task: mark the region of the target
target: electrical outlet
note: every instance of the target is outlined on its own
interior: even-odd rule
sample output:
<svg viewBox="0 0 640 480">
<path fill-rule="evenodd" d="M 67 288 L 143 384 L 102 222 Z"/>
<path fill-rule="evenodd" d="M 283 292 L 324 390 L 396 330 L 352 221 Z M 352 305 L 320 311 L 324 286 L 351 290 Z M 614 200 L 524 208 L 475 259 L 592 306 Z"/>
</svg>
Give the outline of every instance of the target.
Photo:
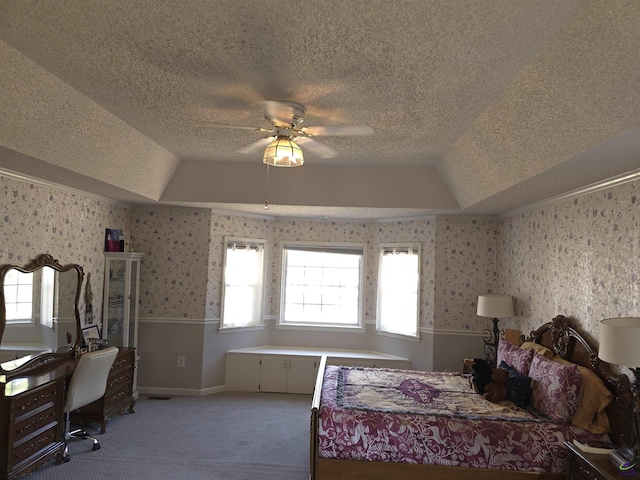
<svg viewBox="0 0 640 480">
<path fill-rule="evenodd" d="M 177 366 L 181 368 L 184 367 L 185 367 L 185 356 L 178 356 L 177 359 Z"/>
</svg>

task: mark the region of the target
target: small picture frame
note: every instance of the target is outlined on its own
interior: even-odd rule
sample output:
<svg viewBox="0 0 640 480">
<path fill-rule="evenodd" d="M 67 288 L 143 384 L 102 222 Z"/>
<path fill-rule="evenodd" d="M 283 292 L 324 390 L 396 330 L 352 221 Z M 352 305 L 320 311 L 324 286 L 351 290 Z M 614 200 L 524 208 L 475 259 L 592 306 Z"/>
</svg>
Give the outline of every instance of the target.
<svg viewBox="0 0 640 480">
<path fill-rule="evenodd" d="M 82 329 L 83 336 L 85 343 L 85 344 L 89 344 L 91 338 L 92 339 L 99 339 L 101 338 L 99 330 L 97 325 L 93 325 Z"/>
<path fill-rule="evenodd" d="M 121 229 L 111 229 L 109 228 L 105 230 L 105 252 L 124 252 L 124 237 Z"/>
</svg>

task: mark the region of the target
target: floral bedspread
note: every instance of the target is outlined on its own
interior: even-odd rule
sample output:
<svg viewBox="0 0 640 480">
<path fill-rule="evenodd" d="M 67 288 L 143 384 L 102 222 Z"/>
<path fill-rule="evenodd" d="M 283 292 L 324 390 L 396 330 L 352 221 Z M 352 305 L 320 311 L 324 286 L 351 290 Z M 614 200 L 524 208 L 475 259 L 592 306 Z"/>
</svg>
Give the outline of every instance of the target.
<svg viewBox="0 0 640 480">
<path fill-rule="evenodd" d="M 484 417 L 499 420 L 524 421 L 544 421 L 527 411 L 519 408 L 511 402 L 492 403 L 486 401 L 479 395 L 472 394 L 469 379 L 458 374 L 438 372 L 433 372 L 426 376 L 424 372 L 404 370 L 399 378 L 397 370 L 356 368 L 340 368 L 338 372 L 337 403 L 341 407 L 392 413 L 406 413 L 457 416 L 468 418 Z"/>
<path fill-rule="evenodd" d="M 559 473 L 566 470 L 566 451 L 563 443 L 577 438 L 606 440 L 607 436 L 594 435 L 570 424 L 555 424 L 515 405 L 508 401 L 492 404 L 470 389 L 468 379 L 459 374 L 326 366 L 319 416 L 319 457 L 330 458 L 411 463 Z"/>
</svg>

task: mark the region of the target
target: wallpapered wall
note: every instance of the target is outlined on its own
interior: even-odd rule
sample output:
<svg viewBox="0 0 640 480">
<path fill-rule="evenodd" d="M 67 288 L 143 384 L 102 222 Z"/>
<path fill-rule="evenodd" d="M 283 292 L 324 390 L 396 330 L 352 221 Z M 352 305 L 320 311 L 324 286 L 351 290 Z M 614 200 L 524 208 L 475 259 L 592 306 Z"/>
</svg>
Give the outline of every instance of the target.
<svg viewBox="0 0 640 480">
<path fill-rule="evenodd" d="M 208 282 L 209 235 L 211 219 L 209 211 L 198 209 L 156 209 L 136 208 L 132 215 L 132 245 L 134 250 L 145 253 L 141 261 L 140 301 L 139 314 L 141 318 L 148 317 L 170 319 L 205 319 Z"/>
<path fill-rule="evenodd" d="M 488 293 L 501 294 L 510 294 L 506 291 L 494 291 L 494 284 L 496 276 L 496 220 L 491 218 L 438 217 L 436 235 L 437 240 L 435 269 L 436 273 L 434 326 L 438 329 L 449 330 L 480 331 L 491 326 L 491 322 L 476 315 L 477 296 Z"/>
<path fill-rule="evenodd" d="M 91 273 L 91 285 L 94 296 L 93 300 L 94 322 L 100 324 L 103 289 L 104 261 L 104 236 L 106 228 L 122 228 L 126 230 L 130 227 L 130 209 L 110 202 L 57 189 L 13 179 L 6 176 L 0 176 L 0 194 L 1 202 L 0 213 L 0 264 L 11 264 L 24 265 L 41 253 L 49 253 L 62 264 L 75 263 L 82 265 L 85 273 L 85 280 L 81 297 L 81 312 L 84 312 L 84 293 L 87 273 Z"/>
<path fill-rule="evenodd" d="M 640 271 L 640 181 L 634 181 L 596 192 L 556 203 L 498 221 L 497 267 L 499 288 L 511 293 L 517 298 L 516 309 L 522 331 L 526 333 L 559 314 L 574 318 L 581 331 L 592 341 L 597 341 L 600 320 L 613 316 L 640 316 L 640 296 L 638 278 Z"/>
<path fill-rule="evenodd" d="M 225 236 L 268 240 L 266 269 L 265 316 L 277 316 L 279 309 L 281 258 L 280 251 L 282 241 L 363 243 L 368 245 L 365 278 L 365 320 L 375 321 L 377 254 L 380 243 L 421 242 L 422 246 L 421 325 L 432 326 L 434 269 L 433 248 L 435 241 L 434 221 L 424 220 L 384 223 L 364 223 L 313 221 L 289 221 L 232 216 L 214 213 L 207 217 L 206 213 L 176 210 L 165 211 L 157 210 L 135 211 L 133 224 L 134 240 L 147 254 L 143 260 L 143 291 L 141 295 L 141 316 L 184 318 L 202 318 L 200 308 L 203 300 L 207 319 L 220 319 Z M 178 294 L 166 283 L 170 280 L 186 293 L 195 306 L 179 305 L 167 305 L 167 301 Z M 188 271 L 197 264 L 197 276 Z M 207 272 L 203 273 L 201 268 L 207 261 Z M 211 228 L 205 232 L 206 225 Z"/>
<path fill-rule="evenodd" d="M 639 197 L 640 181 L 631 182 L 502 219 L 451 217 L 382 223 L 271 220 L 222 215 L 196 209 L 129 208 L 96 198 L 0 176 L 1 213 L 0 220 L 0 263 L 24 264 L 39 253 L 49 253 L 64 263 L 78 263 L 91 273 L 95 304 L 101 304 L 104 261 L 103 254 L 104 228 L 121 228 L 132 233 L 134 249 L 145 252 L 142 274 L 141 317 L 184 319 L 219 318 L 224 235 L 267 239 L 272 253 L 267 269 L 266 314 L 277 315 L 279 298 L 280 242 L 287 240 L 361 242 L 369 244 L 369 258 L 375 258 L 380 242 L 421 242 L 423 246 L 421 326 L 427 328 L 476 331 L 486 327 L 475 314 L 475 303 L 478 293 L 503 293 L 515 295 L 518 317 L 500 324 L 527 332 L 560 313 L 574 318 L 583 331 L 596 340 L 600 318 L 640 315 L 638 275 L 640 264 Z M 374 321 L 376 261 L 367 262 L 365 318 Z M 99 321 L 100 308 L 94 308 Z"/>
</svg>

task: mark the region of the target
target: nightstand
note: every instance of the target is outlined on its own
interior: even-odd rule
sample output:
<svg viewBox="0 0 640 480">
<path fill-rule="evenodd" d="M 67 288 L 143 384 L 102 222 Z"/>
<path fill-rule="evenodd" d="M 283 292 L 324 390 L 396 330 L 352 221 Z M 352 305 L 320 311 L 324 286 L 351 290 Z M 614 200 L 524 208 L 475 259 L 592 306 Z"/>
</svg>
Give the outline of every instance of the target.
<svg viewBox="0 0 640 480">
<path fill-rule="evenodd" d="M 640 473 L 635 469 L 623 472 L 619 471 L 611 462 L 608 454 L 592 454 L 581 450 L 570 442 L 564 442 L 568 452 L 568 457 L 567 480 L 605 480 L 640 479 Z"/>
</svg>

